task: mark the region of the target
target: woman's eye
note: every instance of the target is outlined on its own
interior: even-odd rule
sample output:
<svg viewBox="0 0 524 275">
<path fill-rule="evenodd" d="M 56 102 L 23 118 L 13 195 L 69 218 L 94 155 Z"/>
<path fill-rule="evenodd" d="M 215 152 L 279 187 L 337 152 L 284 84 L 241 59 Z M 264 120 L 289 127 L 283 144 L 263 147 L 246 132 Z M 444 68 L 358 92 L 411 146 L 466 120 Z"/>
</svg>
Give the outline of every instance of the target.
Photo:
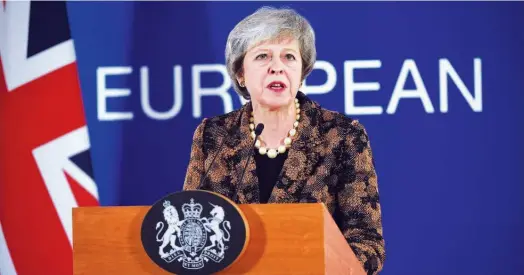
<svg viewBox="0 0 524 275">
<path fill-rule="evenodd" d="M 265 54 L 260 54 L 256 56 L 256 58 L 257 60 L 262 59 L 266 59 L 267 58 L 267 54 L 263 53 Z"/>
<path fill-rule="evenodd" d="M 286 59 L 291 60 L 295 60 L 295 56 L 291 54 L 286 54 Z"/>
</svg>

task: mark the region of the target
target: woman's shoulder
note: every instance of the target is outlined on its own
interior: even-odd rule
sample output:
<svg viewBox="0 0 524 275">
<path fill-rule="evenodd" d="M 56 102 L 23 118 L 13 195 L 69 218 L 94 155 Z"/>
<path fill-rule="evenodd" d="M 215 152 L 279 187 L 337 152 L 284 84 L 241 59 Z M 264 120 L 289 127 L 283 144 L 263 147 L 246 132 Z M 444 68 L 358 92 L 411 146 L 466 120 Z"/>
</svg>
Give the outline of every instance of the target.
<svg viewBox="0 0 524 275">
<path fill-rule="evenodd" d="M 224 114 L 208 117 L 203 118 L 197 126 L 194 134 L 201 136 L 205 134 L 209 134 L 221 136 L 228 135 L 229 129 L 233 127 L 235 122 L 240 116 L 243 108 L 241 108 L 229 112 Z"/>
<path fill-rule="evenodd" d="M 326 134 L 331 131 L 335 131 L 339 136 L 353 136 L 368 135 L 365 126 L 359 120 L 355 118 L 338 111 L 325 108 L 316 102 L 312 101 L 313 111 L 314 109 L 316 114 L 317 126 L 322 134 Z"/>
<path fill-rule="evenodd" d="M 363 124 L 358 120 L 343 113 L 336 111 L 327 109 L 320 107 L 318 110 L 318 115 L 319 117 L 317 125 L 319 135 L 326 143 L 333 144 L 337 144 L 338 147 L 344 144 L 348 145 L 354 148 L 355 152 L 360 153 L 370 148 L 370 142 L 367 130 Z"/>
</svg>

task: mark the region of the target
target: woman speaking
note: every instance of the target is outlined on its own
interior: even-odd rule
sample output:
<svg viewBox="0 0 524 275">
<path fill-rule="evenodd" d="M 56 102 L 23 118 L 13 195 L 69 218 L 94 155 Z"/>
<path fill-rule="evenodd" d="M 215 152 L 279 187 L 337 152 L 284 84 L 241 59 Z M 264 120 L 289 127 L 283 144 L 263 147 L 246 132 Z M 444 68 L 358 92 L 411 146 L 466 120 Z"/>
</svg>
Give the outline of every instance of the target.
<svg viewBox="0 0 524 275">
<path fill-rule="evenodd" d="M 239 203 L 298 203 L 321 202 L 325 204 L 352 249 L 368 274 L 376 274 L 382 269 L 385 254 L 377 180 L 370 143 L 365 128 L 357 121 L 337 112 L 324 109 L 300 91 L 301 84 L 310 73 L 316 60 L 315 34 L 308 21 L 292 10 L 263 7 L 239 22 L 228 36 L 225 53 L 227 69 L 237 92 L 248 101 L 239 109 L 223 115 L 204 119 L 198 126 L 194 134 L 190 160 L 184 184 L 184 190 L 202 189 L 219 193 Z"/>
</svg>

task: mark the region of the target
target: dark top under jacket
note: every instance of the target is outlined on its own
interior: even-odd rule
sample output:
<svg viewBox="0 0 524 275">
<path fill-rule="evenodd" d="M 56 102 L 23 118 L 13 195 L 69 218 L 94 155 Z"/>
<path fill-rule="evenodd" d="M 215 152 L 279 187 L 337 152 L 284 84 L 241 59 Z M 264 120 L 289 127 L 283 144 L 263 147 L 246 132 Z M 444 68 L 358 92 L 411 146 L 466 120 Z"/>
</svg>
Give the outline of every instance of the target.
<svg viewBox="0 0 524 275">
<path fill-rule="evenodd" d="M 259 183 L 260 203 L 267 203 L 271 194 L 273 188 L 282 169 L 288 154 L 287 151 L 283 154 L 278 154 L 273 160 L 266 155 L 260 155 L 256 149 L 254 154 L 256 166 L 256 171 Z"/>
</svg>

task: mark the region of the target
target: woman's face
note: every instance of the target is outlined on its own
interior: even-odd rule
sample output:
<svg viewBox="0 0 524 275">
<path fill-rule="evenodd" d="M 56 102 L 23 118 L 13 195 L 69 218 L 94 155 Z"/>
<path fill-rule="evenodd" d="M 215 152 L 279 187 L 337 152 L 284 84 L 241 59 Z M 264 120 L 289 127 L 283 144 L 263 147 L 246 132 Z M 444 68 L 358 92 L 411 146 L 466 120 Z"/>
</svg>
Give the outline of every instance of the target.
<svg viewBox="0 0 524 275">
<path fill-rule="evenodd" d="M 245 55 L 243 65 L 243 75 L 238 79 L 240 82 L 244 81 L 253 103 L 258 104 L 270 109 L 277 109 L 293 103 L 301 83 L 302 69 L 302 60 L 298 42 L 294 39 L 281 39 L 274 42 L 266 42 L 250 49 Z"/>
</svg>

